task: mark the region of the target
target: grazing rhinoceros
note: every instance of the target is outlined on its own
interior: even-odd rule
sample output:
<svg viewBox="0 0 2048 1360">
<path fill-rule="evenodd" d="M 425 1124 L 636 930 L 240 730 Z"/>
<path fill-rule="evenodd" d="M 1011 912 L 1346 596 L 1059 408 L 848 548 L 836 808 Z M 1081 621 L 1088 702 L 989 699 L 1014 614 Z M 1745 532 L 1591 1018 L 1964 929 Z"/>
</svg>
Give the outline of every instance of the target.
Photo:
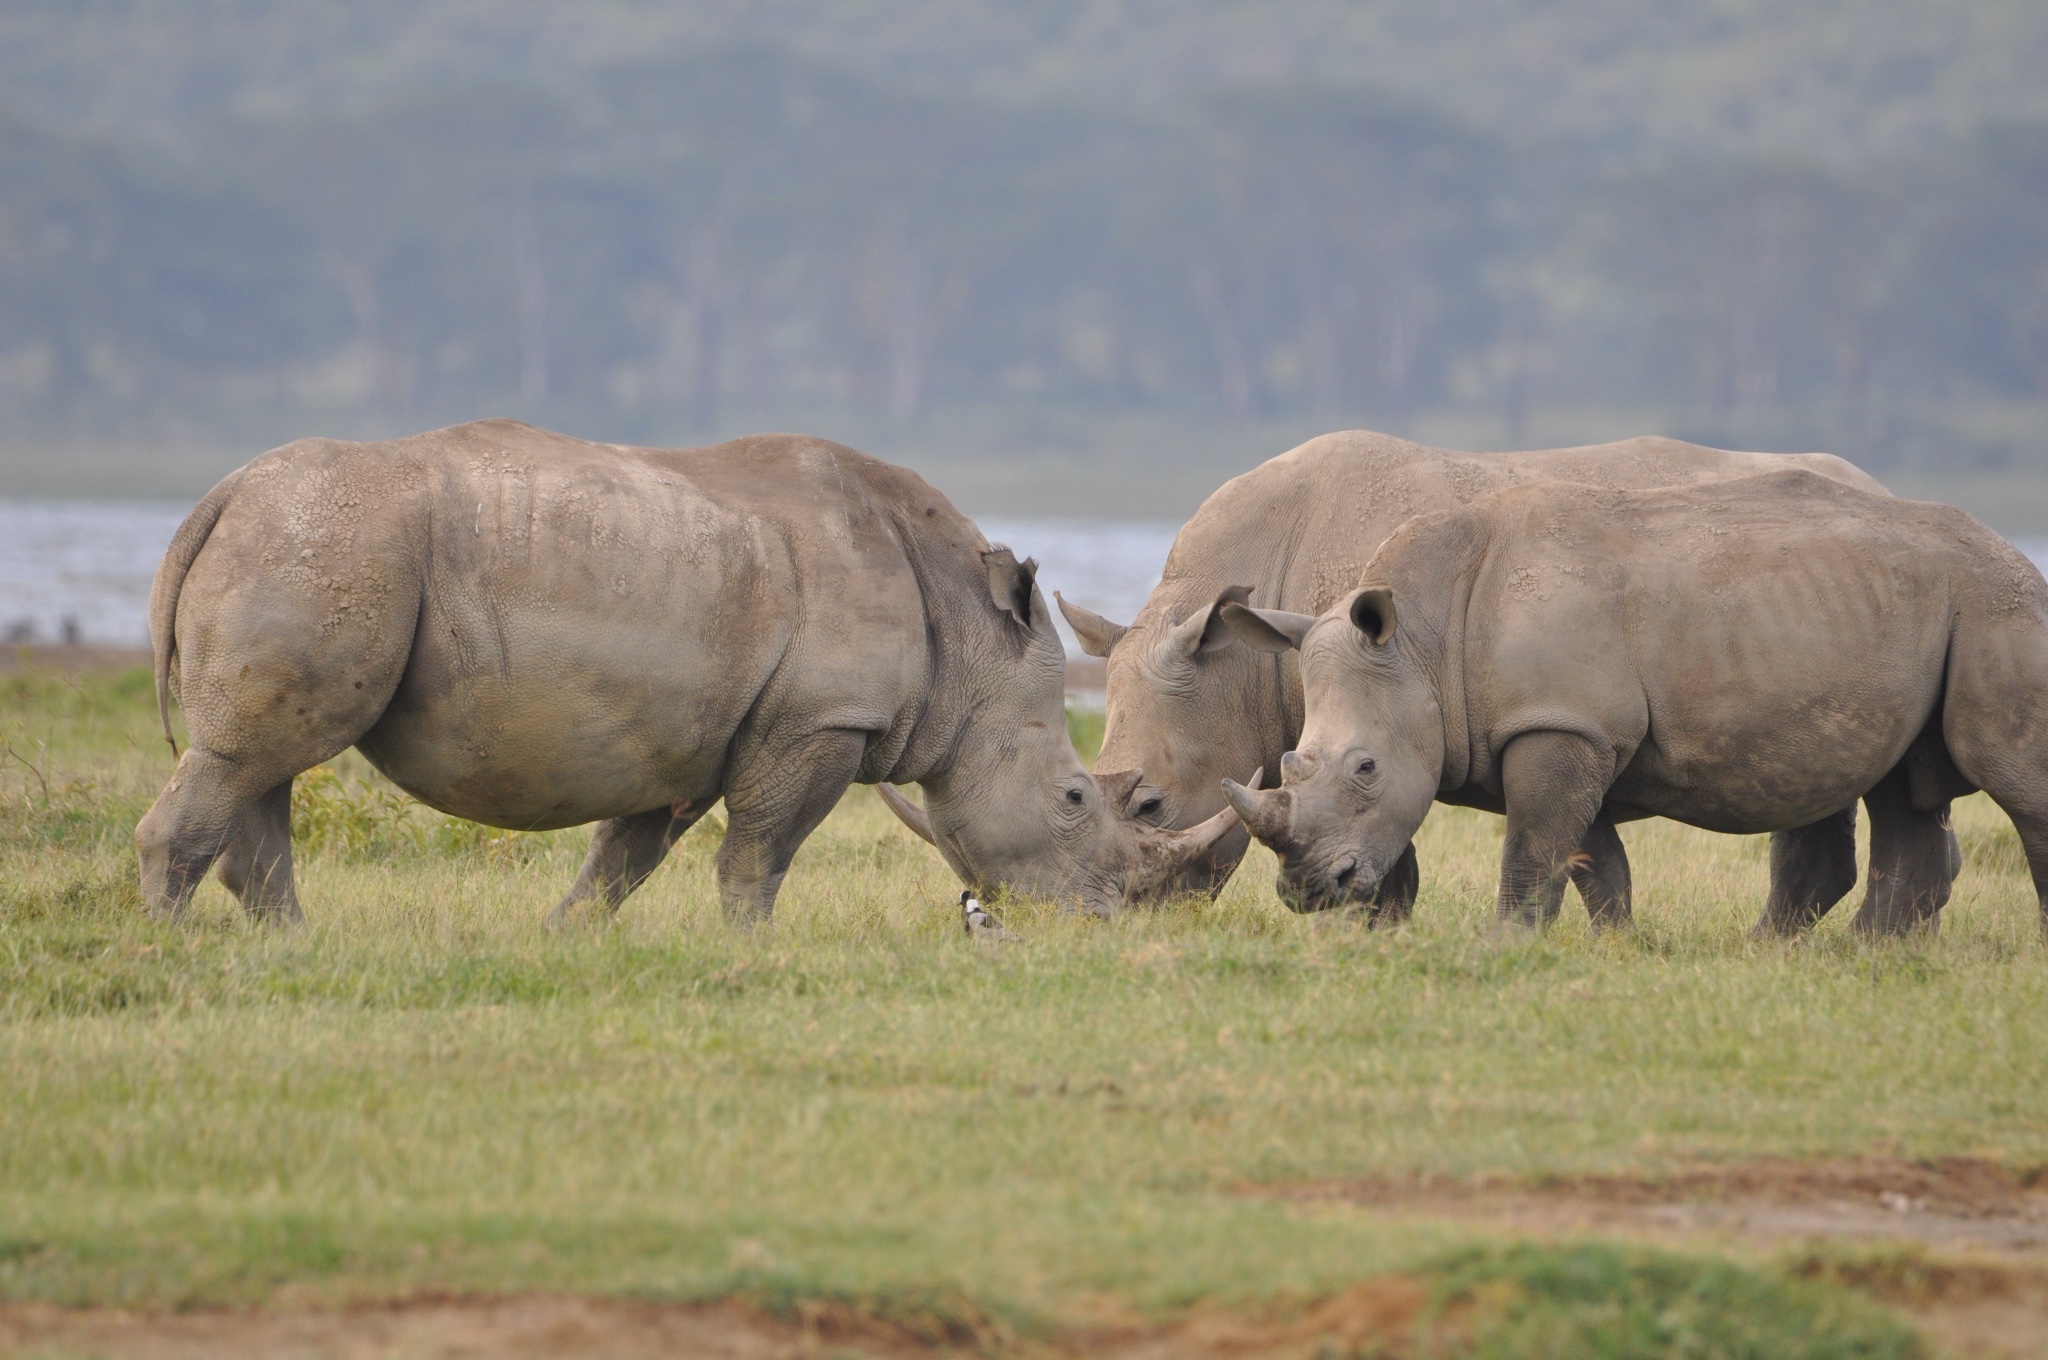
<svg viewBox="0 0 2048 1360">
<path fill-rule="evenodd" d="M 739 921 L 767 917 L 793 853 L 854 781 L 921 782 L 938 847 L 967 883 L 1077 899 L 1105 912 L 1226 832 L 1228 819 L 1162 840 L 1107 815 L 1064 727 L 1063 652 L 1028 563 L 996 547 L 918 476 L 818 438 L 767 434 L 705 449 L 664 451 L 593 444 L 508 421 L 485 421 L 382 444 L 304 440 L 261 456 L 217 485 L 181 526 L 154 581 L 151 620 L 160 707 L 176 694 L 193 742 L 137 831 L 145 896 L 158 911 L 178 912 L 211 864 L 253 915 L 298 919 L 288 832 L 293 777 L 353 745 L 404 790 L 441 811 L 500 827 L 537 830 L 600 821 L 580 876 L 553 920 L 586 903 L 610 910 L 647 877 L 683 832 L 723 796 L 729 825 L 717 860 L 724 911 Z"/>
<path fill-rule="evenodd" d="M 1265 656 L 1237 645 L 1216 611 L 1229 601 L 1319 615 L 1355 586 L 1364 563 L 1397 525 L 1417 514 L 1449 509 L 1510 485 L 1551 479 L 1627 489 L 1714 481 L 1801 466 L 1848 485 L 1882 493 L 1881 485 L 1842 459 L 1823 454 L 1781 455 L 1723 451 L 1660 438 L 1533 452 L 1472 454 L 1429 448 L 1370 431 L 1348 431 L 1317 437 L 1225 484 L 1204 503 L 1176 537 L 1160 583 L 1137 618 L 1125 627 L 1059 599 L 1061 608 L 1088 654 L 1107 658 L 1107 726 L 1095 770 L 1106 795 L 1132 820 L 1167 827 L 1193 827 L 1224 805 L 1219 783 L 1259 767 L 1273 771 L 1303 730 L 1301 685 L 1292 658 Z M 1787 919 L 1823 913 L 1856 883 L 1852 808 L 1822 824 L 1781 835 L 1773 842 L 1771 910 Z M 1618 837 L 1602 818 L 1592 828 L 1574 878 L 1596 921 L 1617 922 L 1629 916 L 1629 868 Z M 1243 854 L 1248 839 L 1240 830 L 1194 861 L 1170 888 L 1219 892 Z M 1417 889 L 1418 869 L 1412 852 L 1404 852 L 1371 908 L 1374 921 L 1404 919 Z"/>
<path fill-rule="evenodd" d="M 1281 788 L 1261 794 L 1226 781 L 1223 789 L 1254 834 L 1281 854 L 1283 890 L 1308 910 L 1368 892 L 1398 861 L 1434 799 L 1507 814 L 1498 908 L 1504 918 L 1543 924 L 1556 914 L 1572 857 L 1594 824 L 1658 815 L 1724 833 L 1778 832 L 1826 821 L 1864 797 L 1871 813 L 1870 891 L 1854 923 L 1860 932 L 1895 933 L 1938 918 L 1954 872 L 1944 812 L 1950 799 L 1981 787 L 2011 815 L 2048 905 L 2048 585 L 2023 555 L 1960 510 L 1852 489 L 1802 470 L 1722 483 L 1626 493 L 1558 483 L 1517 488 L 1403 524 L 1372 557 L 1360 586 L 1323 617 L 1226 605 L 1225 623 L 1256 648 L 1299 651 L 1307 714 L 1299 749 L 1283 758 Z M 1812 920 L 1765 914 L 1759 933 L 1798 929 Z"/>
</svg>

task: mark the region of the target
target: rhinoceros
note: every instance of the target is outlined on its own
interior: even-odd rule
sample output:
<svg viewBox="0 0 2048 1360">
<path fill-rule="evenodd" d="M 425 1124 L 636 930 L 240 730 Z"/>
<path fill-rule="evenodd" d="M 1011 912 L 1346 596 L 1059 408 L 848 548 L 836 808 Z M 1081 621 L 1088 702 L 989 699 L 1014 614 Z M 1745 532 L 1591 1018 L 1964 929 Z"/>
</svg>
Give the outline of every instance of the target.
<svg viewBox="0 0 2048 1360">
<path fill-rule="evenodd" d="M 1283 892 L 1307 910 L 1368 892 L 1398 861 L 1434 799 L 1507 814 L 1498 906 L 1502 918 L 1540 925 L 1555 917 L 1572 857 L 1592 826 L 1657 815 L 1725 833 L 1777 832 L 1824 822 L 1863 798 L 1871 813 L 1870 888 L 1854 928 L 1884 934 L 1937 922 L 1954 874 L 1945 812 L 1949 799 L 1982 788 L 2012 817 L 2048 907 L 2048 584 L 2021 554 L 1959 509 L 1865 492 L 1799 469 L 1716 484 L 1627 492 L 1561 484 L 1520 487 L 1406 522 L 1377 550 L 1354 590 L 1322 617 L 1226 605 L 1223 621 L 1256 649 L 1298 652 L 1307 712 L 1299 749 L 1283 758 L 1281 787 L 1263 794 L 1226 781 L 1222 788 L 1253 833 L 1281 855 Z M 1812 922 L 1766 912 L 1758 933 L 1786 932 Z"/>
<path fill-rule="evenodd" d="M 178 530 L 154 582 L 150 607 L 158 696 L 167 738 L 172 695 L 184 711 L 192 742 L 136 832 L 146 899 L 161 913 L 181 911 L 210 865 L 254 916 L 298 920 L 288 824 L 293 778 L 352 745 L 403 790 L 441 811 L 501 828 L 545 829 L 599 821 L 579 877 L 550 919 L 613 909 L 657 867 L 678 837 L 722 797 L 728 825 L 717 864 L 723 910 L 738 922 L 767 917 L 795 850 L 855 781 L 921 783 L 928 832 L 964 881 L 1075 900 L 1105 912 L 1223 834 L 1228 822 L 1162 839 L 1108 816 L 1064 726 L 1063 651 L 1028 562 L 986 542 L 970 521 L 915 474 L 818 438 L 763 434 L 704 449 L 658 450 L 596 444 L 496 419 L 378 444 L 304 440 L 262 455 L 215 486 Z"/>
<path fill-rule="evenodd" d="M 1417 514 L 1450 509 L 1507 486 L 1551 479 L 1627 489 L 1715 481 L 1786 467 L 1804 468 L 1847 485 L 1881 493 L 1885 488 L 1845 460 L 1826 454 L 1783 455 L 1722 451 L 1659 437 L 1532 452 L 1477 454 L 1429 448 L 1371 431 L 1346 431 L 1317 437 L 1234 479 L 1210 496 L 1176 537 L 1160 582 L 1135 620 L 1126 627 L 1055 596 L 1085 652 L 1107 659 L 1107 724 L 1095 773 L 1109 799 L 1131 820 L 1166 827 L 1193 827 L 1225 805 L 1219 783 L 1256 768 L 1273 771 L 1302 734 L 1302 692 L 1295 663 L 1239 647 L 1217 611 L 1230 601 L 1317 615 L 1353 588 L 1366 561 L 1397 525 Z M 1772 848 L 1771 911 L 1789 920 L 1824 912 L 1856 882 L 1853 809 L 1827 822 L 1780 835 Z M 1613 923 L 1629 915 L 1629 871 L 1619 838 L 1605 821 L 1596 821 L 1573 876 L 1596 922 Z M 1220 891 L 1246 850 L 1247 835 L 1236 830 L 1166 887 L 1181 891 Z M 1390 872 L 1369 912 L 1375 923 L 1405 919 L 1418 887 L 1419 868 L 1411 851 Z"/>
</svg>

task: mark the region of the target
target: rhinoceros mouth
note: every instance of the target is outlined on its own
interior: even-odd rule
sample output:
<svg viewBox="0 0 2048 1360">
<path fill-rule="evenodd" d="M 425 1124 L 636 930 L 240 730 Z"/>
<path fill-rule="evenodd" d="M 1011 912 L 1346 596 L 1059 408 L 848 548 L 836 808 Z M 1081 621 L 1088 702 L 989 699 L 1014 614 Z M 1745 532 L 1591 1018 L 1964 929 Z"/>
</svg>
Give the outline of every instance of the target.
<svg viewBox="0 0 2048 1360">
<path fill-rule="evenodd" d="M 1290 910 L 1305 915 L 1369 905 L 1376 899 L 1382 875 L 1365 856 L 1347 855 L 1317 870 L 1296 869 L 1284 863 L 1275 881 L 1275 892 Z"/>
</svg>

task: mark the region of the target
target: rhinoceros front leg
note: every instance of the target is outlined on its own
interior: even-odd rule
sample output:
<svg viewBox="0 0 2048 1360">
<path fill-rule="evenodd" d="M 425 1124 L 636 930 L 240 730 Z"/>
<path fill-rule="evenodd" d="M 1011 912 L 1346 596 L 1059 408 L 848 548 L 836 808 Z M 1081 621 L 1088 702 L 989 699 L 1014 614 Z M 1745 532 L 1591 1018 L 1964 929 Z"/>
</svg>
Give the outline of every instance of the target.
<svg viewBox="0 0 2048 1360">
<path fill-rule="evenodd" d="M 1632 920 L 1632 875 L 1626 851 L 1613 820 L 1603 808 L 1595 817 L 1580 844 L 1580 853 L 1567 860 L 1569 876 L 1587 909 L 1589 921 L 1596 930 L 1627 926 Z"/>
<path fill-rule="evenodd" d="M 1864 796 L 1871 820 L 1870 861 L 1865 899 L 1850 928 L 1860 934 L 1899 935 L 1921 926 L 1938 930 L 1939 913 L 1949 899 L 1959 853 L 1951 849 L 1954 838 L 1946 802 L 1928 810 L 1914 807 L 1907 771 L 1897 768 Z"/>
<path fill-rule="evenodd" d="M 1501 764 L 1507 823 L 1497 907 L 1498 919 L 1535 927 L 1547 926 L 1558 914 L 1573 862 L 1600 812 L 1613 771 L 1612 755 L 1583 737 L 1561 732 L 1533 732 L 1514 738 L 1502 753 Z"/>
<path fill-rule="evenodd" d="M 1415 847 L 1411 842 L 1381 880 L 1367 909 L 1366 920 L 1369 927 L 1376 928 L 1405 924 L 1411 919 L 1415 901 L 1419 894 L 1419 861 Z"/>
<path fill-rule="evenodd" d="M 246 810 L 221 853 L 216 870 L 221 881 L 239 899 L 246 913 L 253 919 L 284 924 L 298 924 L 304 919 L 295 891 L 290 831 L 290 803 L 293 780 L 287 779 L 256 799 Z"/>
<path fill-rule="evenodd" d="M 799 846 L 839 802 L 859 771 L 867 740 L 865 732 L 829 728 L 796 740 L 767 742 L 736 751 L 728 767 L 726 788 L 727 832 L 716 861 L 724 914 L 733 924 L 750 925 L 769 920 L 784 876 Z"/>
<path fill-rule="evenodd" d="M 702 817 L 714 799 L 707 798 L 604 821 L 597 826 L 585 861 L 574 885 L 547 917 L 544 925 L 551 930 L 562 928 L 586 914 L 608 916 L 658 868 L 677 841 Z"/>
<path fill-rule="evenodd" d="M 1763 913 L 1751 932 L 1753 938 L 1788 937 L 1809 929 L 1855 886 L 1857 875 L 1855 855 L 1855 809 L 1853 805 L 1809 825 L 1773 833 L 1770 845 L 1770 887 Z"/>
</svg>

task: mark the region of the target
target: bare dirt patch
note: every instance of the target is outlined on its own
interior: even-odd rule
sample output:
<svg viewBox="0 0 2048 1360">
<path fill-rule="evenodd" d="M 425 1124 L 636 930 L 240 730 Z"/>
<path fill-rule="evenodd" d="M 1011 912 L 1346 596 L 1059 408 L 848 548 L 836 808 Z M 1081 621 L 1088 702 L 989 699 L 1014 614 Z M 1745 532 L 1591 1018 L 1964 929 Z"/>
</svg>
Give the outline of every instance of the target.
<svg viewBox="0 0 2048 1360">
<path fill-rule="evenodd" d="M 1976 1357 L 2038 1357 L 2048 1353 L 2048 1266 L 2014 1264 L 2008 1259 L 1948 1259 L 1893 1253 L 1857 1258 L 1814 1254 L 1795 1264 L 1800 1273 L 1860 1290 L 1905 1312 L 1950 1355 Z"/>
<path fill-rule="evenodd" d="M 1927 1161 L 1873 1157 L 1830 1161 L 1767 1159 L 1641 1175 L 1599 1174 L 1534 1178 L 1405 1176 L 1245 1188 L 1243 1194 L 1317 1204 L 1348 1204 L 1405 1215 L 1486 1220 L 1509 1233 L 1544 1238 L 1593 1234 L 1643 1237 L 1669 1244 L 1731 1239 L 1790 1254 L 1797 1271 L 1853 1287 L 1909 1314 L 1950 1354 L 1973 1356 L 2048 1356 L 2048 1167 L 2017 1171 L 1981 1158 L 1949 1158 Z"/>
<path fill-rule="evenodd" d="M 1110 1360 L 1314 1360 L 1331 1356 L 1367 1355 L 1402 1360 L 1412 1354 L 1419 1319 L 1430 1303 L 1430 1289 L 1423 1281 L 1399 1275 L 1366 1280 L 1292 1315 L 1261 1315 L 1216 1308 L 1199 1308 L 1172 1326 L 1079 1334 L 1047 1348 L 1047 1355 L 1101 1357 Z M 1452 1318 L 1452 1330 L 1439 1330 L 1438 1339 L 1446 1339 L 1456 1328 Z"/>
<path fill-rule="evenodd" d="M 921 1360 L 999 1354 L 1052 1360 L 1308 1360 L 1330 1354 L 1369 1353 L 1395 1360 L 1407 1355 L 1430 1291 L 1422 1281 L 1393 1275 L 1363 1282 L 1331 1298 L 1282 1315 L 1199 1309 L 1173 1324 L 1107 1325 L 1034 1340 L 964 1323 L 904 1324 L 829 1305 L 801 1308 L 795 1317 L 773 1316 L 740 1303 L 684 1305 L 544 1295 L 415 1301 L 328 1309 L 161 1312 L 63 1308 L 42 1304 L 0 1304 L 0 1356 L 56 1360 L 88 1356 L 111 1360 L 548 1360 L 572 1356 L 580 1360 L 812 1360 L 827 1357 Z"/>
<path fill-rule="evenodd" d="M 1431 1307 L 1432 1287 L 1422 1278 L 1391 1274 L 1363 1281 L 1329 1298 L 1263 1310 L 1199 1306 L 1167 1324 L 1128 1317 L 1038 1337 L 1020 1337 L 990 1318 L 882 1318 L 845 1305 L 812 1302 L 785 1315 L 740 1302 L 677 1304 L 542 1294 L 422 1299 L 346 1306 L 157 1312 L 0 1303 L 0 1357 L 78 1360 L 528 1360 L 569 1355 L 591 1360 L 652 1360 L 685 1355 L 720 1360 L 811 1360 L 826 1356 L 921 1360 L 996 1354 L 1042 1360 L 1304 1360 L 1332 1354 L 1375 1354 L 1391 1360 L 1417 1360 L 1455 1341 L 1463 1324 L 1457 1306 L 1418 1329 Z M 1772 1159 L 1648 1174 L 1508 1178 L 1386 1177 L 1243 1189 L 1247 1195 L 1405 1215 L 1485 1221 L 1509 1234 L 1534 1237 L 1631 1236 L 1663 1241 L 1738 1240 L 1776 1250 L 1783 1268 L 1854 1289 L 1899 1309 L 1923 1328 L 1945 1356 L 2012 1357 L 2048 1355 L 2048 1171 L 2017 1172 L 1980 1159 L 1865 1159 L 1819 1162 Z"/>
<path fill-rule="evenodd" d="M 738 1303 L 683 1305 L 535 1294 L 508 1297 L 422 1300 L 331 1309 L 161 1312 L 63 1308 L 37 1304 L 0 1305 L 0 1356 L 88 1356 L 117 1360 L 493 1360 L 527 1360 L 571 1356 L 584 1360 L 672 1360 L 680 1355 L 715 1360 L 787 1360 L 824 1355 L 919 1357 L 965 1353 L 975 1344 L 973 1335 L 948 1336 L 828 1306 L 801 1310 L 796 1318 L 779 1318 Z"/>
<path fill-rule="evenodd" d="M 1530 1179 L 1417 1176 L 1354 1179 L 1246 1189 L 1244 1193 L 1310 1203 L 1350 1203 L 1408 1213 L 1501 1219 L 1540 1234 L 1621 1228 L 1684 1236 L 1731 1235 L 1784 1244 L 1819 1239 L 1904 1242 L 1943 1250 L 2036 1257 L 2048 1265 L 2048 1167 L 2018 1172 L 1976 1157 L 1923 1161 L 1875 1157 L 1833 1161 L 1778 1159 L 1707 1165 L 1648 1175 L 1597 1174 Z"/>
</svg>

